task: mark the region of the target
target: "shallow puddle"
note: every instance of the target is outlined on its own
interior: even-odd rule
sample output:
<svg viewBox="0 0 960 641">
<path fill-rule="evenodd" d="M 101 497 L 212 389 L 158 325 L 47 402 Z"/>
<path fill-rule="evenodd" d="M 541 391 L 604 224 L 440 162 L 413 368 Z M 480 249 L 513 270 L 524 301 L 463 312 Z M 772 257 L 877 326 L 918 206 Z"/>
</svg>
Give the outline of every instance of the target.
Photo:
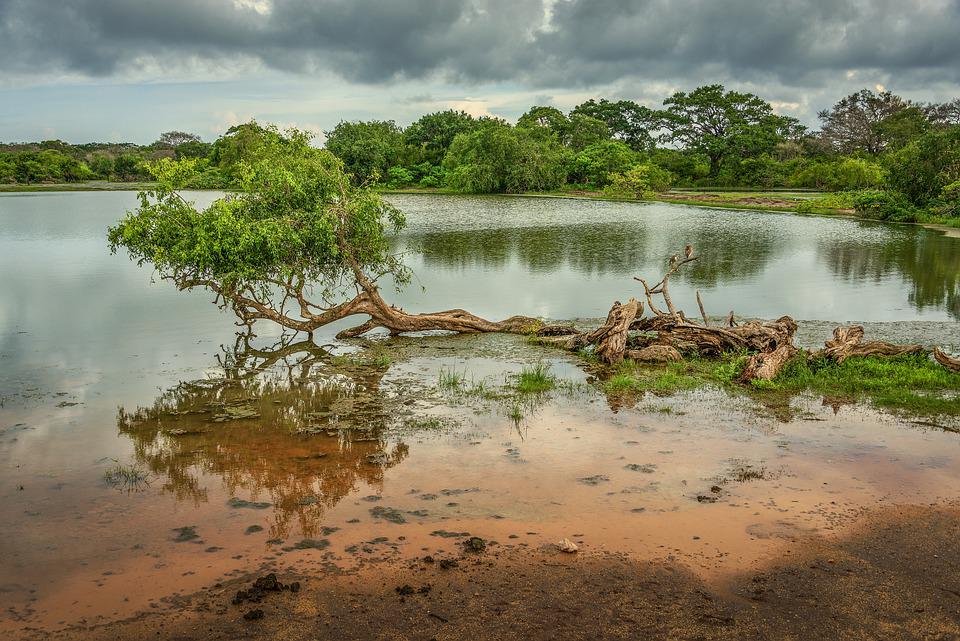
<svg viewBox="0 0 960 641">
<path fill-rule="evenodd" d="M 793 550 L 805 535 L 835 533 L 866 509 L 897 503 L 927 503 L 954 498 L 960 471 L 956 434 L 898 419 L 861 407 L 833 407 L 815 398 L 796 399 L 791 421 L 717 390 L 625 400 L 604 397 L 575 359 L 507 336 L 396 339 L 336 357 L 302 343 L 279 350 L 239 345 L 207 357 L 208 368 L 166 374 L 174 383 L 143 404 L 128 406 L 83 384 L 60 397 L 42 388 L 27 390 L 6 407 L 0 441 L 5 512 L 0 590 L 4 593 L 3 629 L 110 621 L 139 611 L 176 605 L 179 597 L 239 575 L 268 568 L 289 571 L 350 573 L 415 557 L 456 558 L 472 535 L 490 546 L 542 547 L 569 537 L 584 553 L 611 551 L 642 559 L 676 559 L 711 582 Z M 517 395 L 511 387 L 523 365 L 546 363 L 561 385 L 544 395 Z"/>
</svg>

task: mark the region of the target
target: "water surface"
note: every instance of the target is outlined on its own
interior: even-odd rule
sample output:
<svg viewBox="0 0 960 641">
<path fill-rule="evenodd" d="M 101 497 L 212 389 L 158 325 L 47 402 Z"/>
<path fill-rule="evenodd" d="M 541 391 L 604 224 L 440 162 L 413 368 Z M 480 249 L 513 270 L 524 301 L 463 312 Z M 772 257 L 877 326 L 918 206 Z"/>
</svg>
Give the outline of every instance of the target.
<svg viewBox="0 0 960 641">
<path fill-rule="evenodd" d="M 6 513 L 0 525 L 0 630 L 108 620 L 176 602 L 162 599 L 262 567 L 352 571 L 427 553 L 456 555 L 458 538 L 436 534 L 470 532 L 506 545 L 538 546 L 576 535 L 586 551 L 606 549 L 648 558 L 675 557 L 707 576 L 753 564 L 805 531 L 829 532 L 866 507 L 893 502 L 931 502 L 954 497 L 960 466 L 957 435 L 862 408 L 802 397 L 790 408 L 757 408 L 750 400 L 708 391 L 665 398 L 618 399 L 604 397 L 575 358 L 509 336 L 400 338 L 330 346 L 336 355 L 375 345 L 387 358 L 364 366 L 307 344 L 275 345 L 277 329 L 265 324 L 249 342 L 236 339 L 232 316 L 218 311 L 207 292 L 182 292 L 107 248 L 104 229 L 135 203 L 133 193 L 0 194 L 0 497 Z M 823 339 L 834 321 L 867 320 L 873 333 L 958 346 L 960 240 L 920 228 L 756 212 L 550 199 L 390 196 L 409 215 L 409 228 L 394 242 L 407 256 L 418 280 L 394 299 L 410 311 L 462 306 L 490 318 L 520 313 L 564 319 L 602 317 L 614 300 L 638 294 L 632 276 L 659 274 L 664 257 L 691 241 L 705 258 L 674 284 L 676 302 L 690 307 L 693 288 L 700 288 L 710 310 L 760 317 L 795 316 L 810 343 Z M 453 370 L 496 391 L 529 362 L 545 362 L 565 384 L 560 392 L 524 401 L 466 398 L 438 389 L 439 372 Z M 145 470 L 148 482 L 126 490 L 108 485 L 103 475 L 119 462 Z"/>
</svg>

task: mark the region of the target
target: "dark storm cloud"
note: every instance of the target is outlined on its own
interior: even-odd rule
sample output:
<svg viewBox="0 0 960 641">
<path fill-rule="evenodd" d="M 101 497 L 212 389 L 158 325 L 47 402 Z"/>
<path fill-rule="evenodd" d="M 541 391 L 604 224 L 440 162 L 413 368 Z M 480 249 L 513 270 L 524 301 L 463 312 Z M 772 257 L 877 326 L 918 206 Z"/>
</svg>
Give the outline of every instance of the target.
<svg viewBox="0 0 960 641">
<path fill-rule="evenodd" d="M 960 76 L 960 0 L 929 1 L 879 0 L 684 0 L 654 0 L 603 2 L 576 0 L 555 5 L 552 32 L 537 39 L 542 52 L 555 62 L 557 80 L 573 82 L 588 76 L 603 81 L 626 75 L 681 79 L 701 69 L 743 79 L 774 78 L 784 84 L 818 83 L 824 74 L 859 69 L 878 70 L 892 74 L 912 70 L 941 76 L 944 81 L 956 82 Z"/>
<path fill-rule="evenodd" d="M 392 79 L 437 77 L 456 82 L 512 82 L 528 86 L 594 86 L 627 78 L 657 80 L 684 86 L 712 78 L 798 87 L 817 85 L 850 69 L 874 70 L 898 78 L 898 83 L 917 81 L 956 84 L 960 78 L 960 0 L 561 0 L 545 3 L 538 0 L 411 0 L 407 1 L 341 0 L 166 0 L 162 2 L 117 0 L 0 0 L 0 78 L 64 72 L 94 77 L 109 77 L 142 69 L 179 69 L 198 62 L 256 61 L 270 68 L 306 74 L 329 70 L 353 82 L 373 83 Z"/>
</svg>

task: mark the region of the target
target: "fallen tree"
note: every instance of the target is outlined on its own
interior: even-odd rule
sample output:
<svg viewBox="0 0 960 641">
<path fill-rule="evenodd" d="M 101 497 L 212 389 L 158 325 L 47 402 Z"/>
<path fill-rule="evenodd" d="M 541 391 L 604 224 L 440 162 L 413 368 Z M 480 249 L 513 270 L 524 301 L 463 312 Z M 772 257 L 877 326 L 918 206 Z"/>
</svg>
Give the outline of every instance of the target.
<svg viewBox="0 0 960 641">
<path fill-rule="evenodd" d="M 317 329 L 351 317 L 361 317 L 359 324 L 339 332 L 338 338 L 356 337 L 381 327 L 392 334 L 426 331 L 536 333 L 544 340 L 571 350 L 590 349 L 604 363 L 616 364 L 626 358 L 649 362 L 677 362 L 686 352 L 711 357 L 734 351 L 751 355 L 742 380 L 771 379 L 799 352 L 792 342 L 798 326 L 788 315 L 771 322 L 737 322 L 732 310 L 721 323 L 711 323 L 698 291 L 699 321 L 690 318 L 674 304 L 670 292 L 671 277 L 698 259 L 691 245 L 670 258 L 665 275 L 654 285 L 639 277 L 644 297 L 614 303 L 603 325 L 583 333 L 570 326 L 546 325 L 536 319 L 520 315 L 494 322 L 458 308 L 415 315 L 388 303 L 381 294 L 380 279 L 388 279 L 399 290 L 411 277 L 400 257 L 390 252 L 389 230 L 398 231 L 406 223 L 403 214 L 366 186 L 355 186 L 333 154 L 309 146 L 309 136 L 294 129 L 281 135 L 275 128 L 260 128 L 261 135 L 240 165 L 241 189 L 200 210 L 179 193 L 201 169 L 195 160 L 162 160 L 149 166 L 158 186 L 139 194 L 140 206 L 108 231 L 113 252 L 124 247 L 139 264 L 151 263 L 162 278 L 172 280 L 179 289 L 204 288 L 214 293 L 216 303 L 235 312 L 239 323 L 249 330 L 262 319 L 311 336 Z M 839 362 L 856 355 L 892 355 L 918 353 L 923 348 L 862 340 L 863 328 L 838 328 L 820 353 Z M 960 361 L 937 351 L 934 358 L 953 372 L 960 368 Z"/>
<path fill-rule="evenodd" d="M 538 320 L 520 315 L 494 322 L 457 308 L 414 315 L 387 303 L 381 295 L 379 281 L 387 277 L 399 290 L 411 277 L 399 257 L 390 252 L 388 230 L 400 230 L 405 224 L 403 214 L 367 187 L 353 185 L 341 162 L 327 151 L 310 147 L 308 134 L 293 130 L 281 134 L 274 128 L 265 128 L 242 168 L 241 189 L 200 210 L 179 193 L 199 169 L 195 160 L 162 160 L 149 166 L 158 186 L 139 194 L 140 206 L 108 232 L 112 249 L 126 248 L 134 261 L 152 264 L 162 278 L 172 280 L 179 289 L 206 288 L 214 293 L 217 305 L 230 308 L 249 330 L 257 320 L 268 320 L 295 331 L 308 333 L 351 316 L 367 317 L 355 327 L 341 331 L 339 337 L 355 337 L 379 327 L 394 333 L 439 330 L 459 332 L 528 332 L 543 325 Z"/>
<path fill-rule="evenodd" d="M 715 358 L 726 353 L 742 353 L 750 355 L 738 379 L 742 382 L 773 379 L 791 359 L 804 352 L 808 358 L 824 357 L 840 363 L 853 356 L 895 356 L 926 353 L 921 345 L 900 345 L 879 341 L 863 342 L 864 330 L 862 326 L 837 327 L 823 349 L 807 353 L 795 346 L 793 341 L 798 325 L 789 315 L 770 322 L 752 321 L 738 323 L 732 310 L 721 323 L 711 323 L 699 291 L 695 293 L 701 319 L 692 320 L 674 304 L 670 294 L 670 279 L 684 266 L 699 260 L 691 245 L 687 245 L 682 254 L 670 257 L 667 270 L 661 280 L 652 286 L 643 278 L 634 278 L 643 286 L 647 309 L 652 315 L 644 316 L 644 304 L 633 297 L 626 303 L 614 302 L 604 323 L 591 331 L 581 332 L 570 326 L 547 326 L 538 331 L 539 341 L 571 350 L 590 349 L 604 363 L 615 364 L 627 359 L 643 362 L 678 362 L 687 354 Z M 939 349 L 934 349 L 934 359 L 951 371 L 960 373 L 960 360 L 948 356 Z"/>
</svg>

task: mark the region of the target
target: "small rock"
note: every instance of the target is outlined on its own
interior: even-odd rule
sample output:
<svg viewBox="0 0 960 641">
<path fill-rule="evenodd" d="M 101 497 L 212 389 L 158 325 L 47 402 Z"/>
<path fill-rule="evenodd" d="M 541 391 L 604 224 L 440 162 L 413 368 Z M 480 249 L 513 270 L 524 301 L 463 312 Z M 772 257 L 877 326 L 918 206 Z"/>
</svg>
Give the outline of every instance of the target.
<svg viewBox="0 0 960 641">
<path fill-rule="evenodd" d="M 481 537 L 473 536 L 463 542 L 464 547 L 469 551 L 480 552 L 484 551 L 487 545 L 487 544 Z"/>
<path fill-rule="evenodd" d="M 243 616 L 244 619 L 250 621 L 262 619 L 264 618 L 264 611 L 261 609 L 254 609 L 245 613 Z"/>
<path fill-rule="evenodd" d="M 558 549 L 563 552 L 568 553 L 576 553 L 579 549 L 577 545 L 567 538 L 562 538 L 557 544 Z"/>
</svg>

